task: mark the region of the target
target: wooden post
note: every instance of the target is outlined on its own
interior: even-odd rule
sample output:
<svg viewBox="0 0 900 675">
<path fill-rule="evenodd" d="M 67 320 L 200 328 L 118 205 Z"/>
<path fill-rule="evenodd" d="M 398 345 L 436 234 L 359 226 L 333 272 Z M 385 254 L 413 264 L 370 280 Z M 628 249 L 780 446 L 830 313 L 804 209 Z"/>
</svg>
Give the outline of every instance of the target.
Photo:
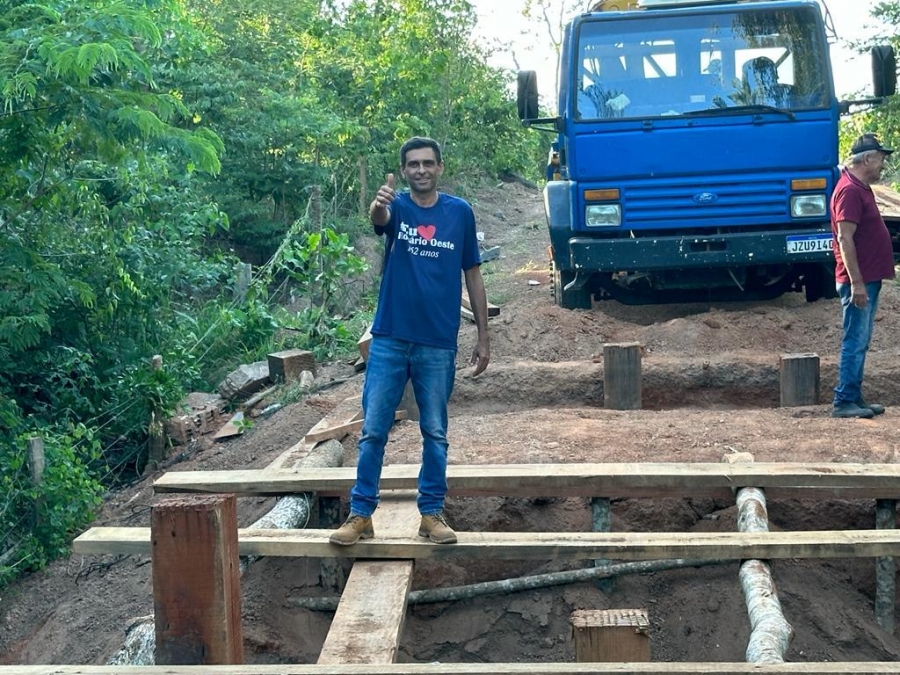
<svg viewBox="0 0 900 675">
<path fill-rule="evenodd" d="M 267 359 L 269 371 L 269 377 L 273 382 L 289 384 L 299 380 L 303 371 L 308 371 L 315 375 L 317 371 L 315 357 L 312 352 L 298 349 L 284 351 L 268 354 Z"/>
<path fill-rule="evenodd" d="M 161 411 L 154 408 L 151 411 L 150 421 L 148 429 L 149 435 L 149 441 L 148 462 L 146 470 L 154 470 L 159 467 L 166 458 L 166 440 L 163 415 Z M 151 370 L 156 371 L 161 370 L 163 361 L 161 355 L 154 355 L 151 360 Z"/>
<path fill-rule="evenodd" d="M 235 495 L 205 495 L 167 498 L 151 508 L 152 571 L 156 635 L 155 664 L 160 665 L 219 665 L 243 663 L 243 650 L 236 503 Z"/>
<path fill-rule="evenodd" d="M 339 560 L 335 558 L 320 558 L 320 582 L 323 589 L 333 591 L 341 591 L 345 583 L 344 569 Z M 333 529 L 341 525 L 341 499 L 337 497 L 331 497 L 319 496 L 318 501 L 318 510 L 319 516 L 318 523 L 319 529 Z"/>
<path fill-rule="evenodd" d="M 367 174 L 367 169 L 366 156 L 362 155 L 358 159 L 359 178 L 360 182 L 359 203 L 359 210 L 360 216 L 364 218 L 368 216 L 368 199 Z"/>
<path fill-rule="evenodd" d="M 321 186 L 316 185 L 312 186 L 310 200 L 310 217 L 312 228 L 316 231 L 321 230 L 323 222 L 322 203 L 322 193 Z"/>
<path fill-rule="evenodd" d="M 641 409 L 642 405 L 641 394 L 641 359 L 642 349 L 640 343 L 623 343 L 619 344 L 604 344 L 604 407 L 619 410 L 630 410 Z"/>
<path fill-rule="evenodd" d="M 814 353 L 798 353 L 796 354 L 785 354 L 780 357 L 779 365 L 780 377 L 780 407 L 815 405 L 819 403 L 820 389 L 820 357 Z"/>
<path fill-rule="evenodd" d="M 593 532 L 611 532 L 611 507 L 610 500 L 606 498 L 594 497 L 591 501 Z M 596 584 L 599 589 L 608 594 L 616 591 L 617 581 L 615 577 L 607 577 L 596 580 Z M 608 559 L 602 558 L 594 560 L 594 567 L 608 567 L 612 561 Z"/>
<path fill-rule="evenodd" d="M 600 662 L 647 662 L 651 661 L 648 613 L 646 609 L 614 609 L 612 610 L 577 610 L 572 613 L 572 621 L 577 663 Z"/>
<path fill-rule="evenodd" d="M 28 464 L 31 476 L 31 480 L 35 487 L 39 487 L 43 481 L 43 476 L 45 469 L 45 459 L 43 439 L 40 437 L 33 437 L 28 439 L 27 443 L 28 455 Z M 43 501 L 42 497 L 38 497 L 33 505 L 32 522 L 34 526 L 40 526 L 43 508 Z"/>
<path fill-rule="evenodd" d="M 877 623 L 887 633 L 894 634 L 895 620 L 896 568 L 894 557 L 877 557 L 876 562 L 876 582 L 875 611 Z M 876 529 L 896 529 L 896 500 L 880 499 L 876 501 Z"/>
<path fill-rule="evenodd" d="M 252 265 L 248 263 L 239 263 L 235 282 L 234 295 L 235 299 L 239 301 L 243 301 L 249 289 L 252 282 Z"/>
</svg>

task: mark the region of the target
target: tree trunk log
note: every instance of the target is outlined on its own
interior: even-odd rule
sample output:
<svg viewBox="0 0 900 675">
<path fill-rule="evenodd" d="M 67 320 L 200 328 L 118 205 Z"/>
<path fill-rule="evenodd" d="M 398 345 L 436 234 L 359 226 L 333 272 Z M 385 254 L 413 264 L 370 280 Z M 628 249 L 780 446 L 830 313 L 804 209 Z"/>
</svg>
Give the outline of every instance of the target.
<svg viewBox="0 0 900 675">
<path fill-rule="evenodd" d="M 652 573 L 665 570 L 725 564 L 735 561 L 729 560 L 706 560 L 673 559 L 667 560 L 628 562 L 601 567 L 595 567 L 502 580 L 478 583 L 466 586 L 414 591 L 409 594 L 408 605 L 456 601 L 489 595 L 507 594 L 536 589 L 584 582 L 633 574 Z M 287 599 L 290 606 L 319 611 L 336 611 L 340 597 L 292 597 Z"/>
<path fill-rule="evenodd" d="M 751 626 L 751 633 L 746 652 L 746 660 L 750 663 L 782 663 L 793 635 L 793 628 L 784 617 L 770 567 L 766 562 L 759 560 L 746 560 L 740 567 L 739 577 L 744 594 Z M 769 528 L 765 493 L 757 488 L 743 488 L 737 493 L 738 519 L 738 531 L 743 532 L 767 532 Z"/>
</svg>

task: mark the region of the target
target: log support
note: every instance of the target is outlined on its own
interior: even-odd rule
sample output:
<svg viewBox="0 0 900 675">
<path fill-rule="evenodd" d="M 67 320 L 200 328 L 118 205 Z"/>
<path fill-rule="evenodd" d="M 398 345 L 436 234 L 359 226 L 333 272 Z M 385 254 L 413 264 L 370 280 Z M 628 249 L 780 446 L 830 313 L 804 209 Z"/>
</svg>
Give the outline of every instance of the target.
<svg viewBox="0 0 900 675">
<path fill-rule="evenodd" d="M 593 532 L 611 532 L 611 504 L 609 499 L 596 497 L 592 499 L 591 503 Z M 616 576 L 600 577 L 596 583 L 598 588 L 603 592 L 607 594 L 616 591 L 617 581 Z M 594 567 L 607 568 L 612 564 L 609 559 L 602 558 L 594 560 Z"/>
<path fill-rule="evenodd" d="M 642 408 L 641 366 L 642 346 L 638 343 L 622 343 L 620 344 L 604 344 L 604 407 L 617 410 L 636 410 Z"/>
<path fill-rule="evenodd" d="M 894 635 L 895 617 L 896 573 L 896 565 L 893 557 L 877 557 L 876 562 L 876 584 L 875 611 L 877 623 L 886 632 Z M 876 529 L 896 529 L 896 500 L 880 499 L 876 501 Z"/>
<path fill-rule="evenodd" d="M 156 665 L 210 665 L 241 664 L 243 660 L 236 498 L 233 494 L 168 498 L 151 508 L 152 569 L 156 634 Z"/>
<path fill-rule="evenodd" d="M 323 589 L 333 591 L 340 591 L 344 586 L 346 580 L 343 567 L 337 558 L 321 558 L 320 563 L 320 582 Z M 319 528 L 324 529 L 335 529 L 341 525 L 341 499 L 337 497 L 318 497 Z"/>
</svg>

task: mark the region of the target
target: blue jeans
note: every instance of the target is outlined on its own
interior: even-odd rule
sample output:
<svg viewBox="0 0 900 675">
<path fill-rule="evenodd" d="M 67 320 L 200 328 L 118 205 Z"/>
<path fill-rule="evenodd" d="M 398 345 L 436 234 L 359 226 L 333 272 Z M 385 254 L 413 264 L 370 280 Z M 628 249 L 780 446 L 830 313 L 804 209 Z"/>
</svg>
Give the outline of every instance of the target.
<svg viewBox="0 0 900 675">
<path fill-rule="evenodd" d="M 837 406 L 862 401 L 862 384 L 866 356 L 871 340 L 882 282 L 880 280 L 865 284 L 868 300 L 867 306 L 863 308 L 855 307 L 851 301 L 851 284 L 838 283 L 836 287 L 843 309 L 843 336 L 841 348 L 838 375 L 838 384 L 834 390 L 834 405 Z"/>
<path fill-rule="evenodd" d="M 379 485 L 388 435 L 394 421 L 395 411 L 401 400 L 407 382 L 411 380 L 420 416 L 419 423 L 423 441 L 421 467 L 418 478 L 418 508 L 421 514 L 430 515 L 442 511 L 447 488 L 446 472 L 448 451 L 447 432 L 448 421 L 447 406 L 454 384 L 456 351 L 420 345 L 382 336 L 373 336 L 368 356 L 362 402 L 364 423 L 360 439 L 356 482 L 350 493 L 351 513 L 370 517 L 378 505 Z"/>
</svg>

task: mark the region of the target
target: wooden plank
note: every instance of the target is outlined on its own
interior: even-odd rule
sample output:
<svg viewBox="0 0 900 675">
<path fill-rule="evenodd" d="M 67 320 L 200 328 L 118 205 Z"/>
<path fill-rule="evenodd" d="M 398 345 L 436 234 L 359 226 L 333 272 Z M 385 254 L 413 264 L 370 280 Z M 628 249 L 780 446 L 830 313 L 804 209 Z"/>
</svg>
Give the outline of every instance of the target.
<svg viewBox="0 0 900 675">
<path fill-rule="evenodd" d="M 335 408 L 308 431 L 307 435 L 316 433 L 322 430 L 336 425 L 357 413 L 361 408 L 361 395 L 345 398 Z M 267 466 L 265 470 L 278 469 L 289 469 L 312 450 L 319 441 L 307 442 L 304 438 L 286 450 Z"/>
<path fill-rule="evenodd" d="M 470 300 L 465 287 L 462 291 L 461 302 L 462 307 L 471 312 L 472 308 Z M 500 307 L 489 302 L 487 304 L 488 318 L 500 315 Z"/>
<path fill-rule="evenodd" d="M 620 560 L 650 560 L 679 558 L 710 559 L 856 558 L 900 555 L 900 530 L 813 531 L 809 532 L 569 533 L 507 533 L 461 532 L 456 545 L 439 546 L 421 538 L 407 536 L 404 532 L 388 531 L 379 533 L 377 537 L 348 547 L 338 547 L 327 542 L 332 530 L 282 530 L 246 529 L 239 531 L 239 551 L 241 555 L 296 557 L 345 557 L 379 559 L 462 559 L 476 557 L 480 559 L 524 559 L 581 560 L 601 557 Z M 150 528 L 99 527 L 90 529 L 74 540 L 73 551 L 82 554 L 150 554 Z"/>
<path fill-rule="evenodd" d="M 768 498 L 821 496 L 855 498 L 900 498 L 900 464 L 708 463 L 586 463 L 582 464 L 450 465 L 447 470 L 450 496 L 537 496 L 678 497 L 717 495 L 733 498 L 732 490 L 744 487 L 766 488 Z M 266 469 L 261 470 L 168 472 L 153 484 L 157 492 L 231 493 L 273 495 L 306 492 L 341 495 L 351 488 L 355 480 L 355 467 L 293 471 Z M 383 490 L 416 488 L 419 464 L 397 464 L 383 467 L 380 485 Z"/>
<path fill-rule="evenodd" d="M 232 666 L 146 666 L 66 665 L 0 666 L 0 675 L 608 675 L 783 675 L 875 675 L 900 673 L 900 662 L 821 662 L 766 664 L 718 662 L 592 663 L 517 663 L 350 664 L 340 665 L 258 664 Z"/>
<path fill-rule="evenodd" d="M 393 663 L 397 656 L 406 616 L 407 599 L 411 586 L 414 566 L 412 560 L 390 561 L 355 561 L 318 659 L 318 664 L 339 664 L 356 663 L 379 664 Z M 393 530 L 404 532 L 409 536 L 416 536 L 420 517 L 413 492 L 399 498 L 383 498 L 373 517 L 376 538 L 383 531 Z"/>
<path fill-rule="evenodd" d="M 310 443 L 314 444 L 324 440 L 333 439 L 339 440 L 350 433 L 359 432 L 363 426 L 362 411 L 357 411 L 351 418 L 344 422 L 333 426 L 316 430 L 311 430 L 304 438 L 304 443 Z M 399 410 L 395 412 L 395 421 L 403 420 L 407 418 L 407 412 L 404 410 Z"/>
</svg>

